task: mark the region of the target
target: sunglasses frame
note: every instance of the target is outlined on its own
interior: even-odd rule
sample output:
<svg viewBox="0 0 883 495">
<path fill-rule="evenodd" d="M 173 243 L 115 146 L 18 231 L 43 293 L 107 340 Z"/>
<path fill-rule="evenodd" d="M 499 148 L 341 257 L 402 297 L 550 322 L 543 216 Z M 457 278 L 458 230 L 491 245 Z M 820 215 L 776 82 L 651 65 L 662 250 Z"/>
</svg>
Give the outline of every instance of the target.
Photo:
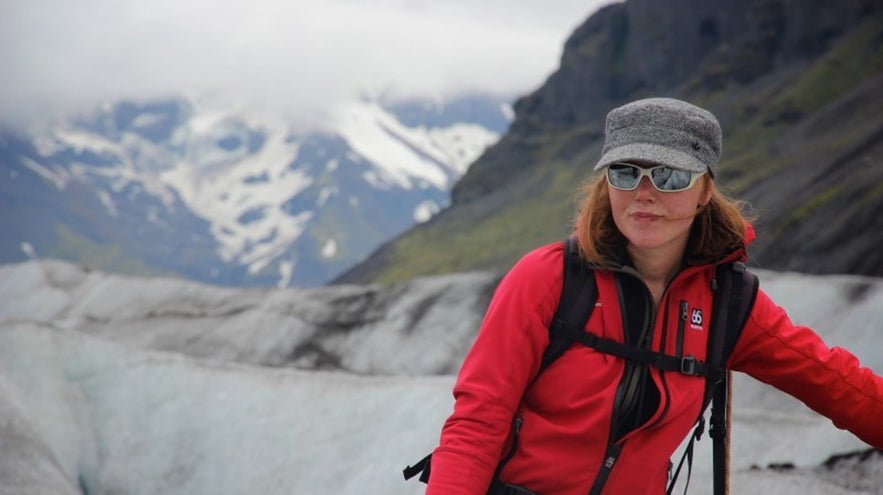
<svg viewBox="0 0 883 495">
<path fill-rule="evenodd" d="M 609 185 L 617 190 L 628 191 L 632 191 L 637 189 L 642 179 L 646 176 L 655 189 L 661 192 L 666 193 L 681 192 L 691 189 L 707 171 L 697 172 L 685 171 L 681 169 L 677 169 L 667 165 L 657 165 L 647 168 L 627 162 L 615 162 L 610 164 L 605 172 L 605 176 Z M 690 182 L 684 188 L 671 190 L 660 189 L 653 180 L 652 171 L 662 168 L 666 168 L 691 173 Z M 610 178 L 610 171 L 613 166 L 624 166 L 636 168 L 641 173 L 637 179 L 634 186 L 630 188 L 626 188 L 615 185 Z"/>
</svg>

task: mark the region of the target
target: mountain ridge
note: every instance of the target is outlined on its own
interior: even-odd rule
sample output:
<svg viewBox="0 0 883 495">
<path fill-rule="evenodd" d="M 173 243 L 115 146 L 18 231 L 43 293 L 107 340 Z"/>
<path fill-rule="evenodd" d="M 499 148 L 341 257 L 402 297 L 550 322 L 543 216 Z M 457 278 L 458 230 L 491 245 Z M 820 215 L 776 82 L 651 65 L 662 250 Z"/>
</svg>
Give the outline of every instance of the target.
<svg viewBox="0 0 883 495">
<path fill-rule="evenodd" d="M 493 142 L 508 123 L 506 104 L 497 97 L 474 95 L 447 102 L 363 100 L 341 104 L 325 126 L 315 131 L 296 130 L 282 118 L 182 99 L 123 101 L 102 106 L 89 115 L 73 117 L 40 132 L 25 134 L 5 129 L 0 133 L 0 226 L 7 233 L 0 242 L 0 262 L 20 261 L 32 257 L 54 257 L 120 273 L 173 275 L 224 285 L 318 286 L 371 252 L 372 248 L 416 222 L 425 221 L 448 203 L 450 187 L 485 146 Z"/>
<path fill-rule="evenodd" d="M 748 249 L 753 263 L 764 268 L 819 273 L 849 273 L 883 276 L 883 258 L 876 246 L 883 242 L 883 220 L 873 212 L 883 209 L 883 149 L 878 138 L 883 122 L 883 84 L 883 7 L 879 3 L 781 0 L 725 1 L 712 4 L 689 0 L 661 3 L 631 0 L 602 8 L 574 31 L 566 43 L 559 68 L 538 90 L 515 101 L 515 117 L 507 133 L 479 158 L 453 189 L 451 206 L 429 221 L 382 245 L 368 258 L 336 279 L 335 283 L 390 282 L 421 275 L 476 269 L 505 270 L 532 247 L 562 239 L 572 228 L 578 185 L 587 179 L 600 154 L 606 111 L 631 100 L 649 96 L 668 96 L 686 99 L 711 110 L 723 124 L 724 140 L 718 187 L 753 205 L 759 239 Z"/>
</svg>

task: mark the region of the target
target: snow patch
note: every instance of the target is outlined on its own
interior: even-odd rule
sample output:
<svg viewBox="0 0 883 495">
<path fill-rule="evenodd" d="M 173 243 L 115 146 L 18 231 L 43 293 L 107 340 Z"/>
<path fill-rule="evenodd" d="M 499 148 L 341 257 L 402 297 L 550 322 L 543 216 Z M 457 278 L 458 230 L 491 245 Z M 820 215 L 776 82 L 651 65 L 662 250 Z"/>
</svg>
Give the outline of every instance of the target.
<svg viewBox="0 0 883 495">
<path fill-rule="evenodd" d="M 491 145 L 499 139 L 499 135 L 476 124 L 458 124 L 445 128 L 434 129 L 429 132 L 433 140 L 445 154 L 444 162 L 448 165 L 455 176 L 460 177 L 466 172 L 471 164 Z"/>
<path fill-rule="evenodd" d="M 135 117 L 135 118 L 132 122 L 132 126 L 136 128 L 143 128 L 152 126 L 166 119 L 166 115 L 155 113 L 154 114 L 148 113 L 142 113 Z"/>
<path fill-rule="evenodd" d="M 324 187 L 320 192 L 319 196 L 316 202 L 316 208 L 319 209 L 323 207 L 331 196 L 336 195 L 340 190 L 336 187 Z"/>
<path fill-rule="evenodd" d="M 184 160 L 162 175 L 163 180 L 177 190 L 182 200 L 196 214 L 209 222 L 212 234 L 219 242 L 218 255 L 226 261 L 237 260 L 248 266 L 249 273 L 257 273 L 286 251 L 305 229 L 305 224 L 314 214 L 310 211 L 289 215 L 280 206 L 313 184 L 313 178 L 303 171 L 288 168 L 299 153 L 299 144 L 287 139 L 289 131 L 284 122 L 273 121 L 263 123 L 264 143 L 259 152 L 225 164 L 223 173 L 211 173 Z M 213 126 L 220 125 L 229 117 L 219 111 L 194 118 L 189 124 L 192 131 L 207 134 L 215 133 Z M 245 212 L 263 209 L 264 216 L 244 226 L 237 221 Z M 248 178 L 267 175 L 268 181 L 249 181 Z"/>
<path fill-rule="evenodd" d="M 21 251 L 29 258 L 33 259 L 37 259 L 37 255 L 36 251 L 33 246 L 28 242 L 21 242 L 20 247 Z"/>
<path fill-rule="evenodd" d="M 280 277 L 277 283 L 277 288 L 281 289 L 289 286 L 294 269 L 295 263 L 291 261 L 288 260 L 279 262 L 279 273 Z"/>
<path fill-rule="evenodd" d="M 67 182 L 67 178 L 65 172 L 55 172 L 48 168 L 27 157 L 23 157 L 22 160 L 23 165 L 32 171 L 53 184 L 57 189 L 61 190 L 65 189 Z"/>
<path fill-rule="evenodd" d="M 497 139 L 497 135 L 478 126 L 455 126 L 449 129 L 410 128 L 403 125 L 377 103 L 364 101 L 344 106 L 339 110 L 337 127 L 342 136 L 353 150 L 373 164 L 378 175 L 370 177 L 372 186 L 380 181 L 405 189 L 412 189 L 417 182 L 424 181 L 432 187 L 445 191 L 477 156 L 477 152 Z M 453 142 L 455 152 L 449 151 Z"/>
<path fill-rule="evenodd" d="M 100 135 L 72 128 L 59 127 L 54 130 L 53 136 L 58 142 L 58 150 L 66 148 L 72 148 L 75 152 L 80 153 L 87 150 L 99 155 L 106 154 L 119 155 L 120 149 L 118 145 Z"/>
<path fill-rule="evenodd" d="M 415 208 L 413 216 L 415 221 L 419 223 L 423 223 L 429 220 L 429 219 L 440 211 L 438 204 L 433 201 L 424 201 Z"/>
<path fill-rule="evenodd" d="M 114 202 L 112 197 L 109 192 L 102 190 L 98 190 L 97 195 L 100 201 L 104 207 L 109 216 L 114 217 L 118 217 L 119 213 L 116 205 Z"/>
<path fill-rule="evenodd" d="M 338 252 L 338 247 L 337 242 L 333 239 L 326 240 L 321 249 L 321 254 L 323 258 L 328 259 L 333 258 Z"/>
</svg>

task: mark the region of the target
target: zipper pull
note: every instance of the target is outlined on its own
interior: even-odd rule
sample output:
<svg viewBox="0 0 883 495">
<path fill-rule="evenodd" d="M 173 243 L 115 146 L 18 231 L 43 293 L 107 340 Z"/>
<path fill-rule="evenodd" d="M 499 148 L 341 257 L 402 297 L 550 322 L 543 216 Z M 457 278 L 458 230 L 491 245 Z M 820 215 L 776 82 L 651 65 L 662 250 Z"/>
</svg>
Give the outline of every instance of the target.
<svg viewBox="0 0 883 495">
<path fill-rule="evenodd" d="M 622 449 L 619 445 L 615 444 L 609 444 L 605 453 L 604 461 L 589 493 L 589 495 L 600 495 L 603 490 L 609 476 L 621 452 Z"/>
<path fill-rule="evenodd" d="M 604 466 L 608 469 L 612 469 L 617 459 L 618 458 L 614 456 L 610 456 L 605 460 Z"/>
</svg>

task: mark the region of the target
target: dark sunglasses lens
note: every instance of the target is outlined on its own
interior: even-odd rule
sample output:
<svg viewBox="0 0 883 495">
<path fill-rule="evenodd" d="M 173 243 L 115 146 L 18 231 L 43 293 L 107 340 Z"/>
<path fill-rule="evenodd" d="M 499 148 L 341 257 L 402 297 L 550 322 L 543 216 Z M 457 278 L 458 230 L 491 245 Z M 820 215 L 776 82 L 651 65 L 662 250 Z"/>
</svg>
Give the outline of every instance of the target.
<svg viewBox="0 0 883 495">
<path fill-rule="evenodd" d="M 662 191 L 678 191 L 687 188 L 690 184 L 692 176 L 691 172 L 679 169 L 675 169 L 665 166 L 662 166 L 651 169 L 652 180 L 655 186 Z"/>
<path fill-rule="evenodd" d="M 609 183 L 617 188 L 629 190 L 635 188 L 641 176 L 640 171 L 636 166 L 621 164 L 613 164 L 608 167 L 607 174 Z"/>
</svg>

